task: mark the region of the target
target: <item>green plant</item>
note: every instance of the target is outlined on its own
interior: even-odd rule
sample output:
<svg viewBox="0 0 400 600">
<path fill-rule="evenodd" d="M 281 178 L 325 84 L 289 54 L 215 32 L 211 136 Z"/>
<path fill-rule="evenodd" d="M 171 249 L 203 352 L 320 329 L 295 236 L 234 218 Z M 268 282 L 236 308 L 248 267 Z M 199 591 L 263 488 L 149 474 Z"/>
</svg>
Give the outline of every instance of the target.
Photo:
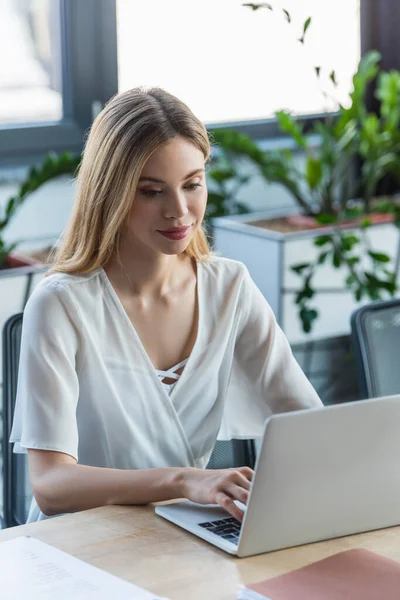
<svg viewBox="0 0 400 600">
<path fill-rule="evenodd" d="M 333 232 L 316 237 L 313 242 L 317 250 L 316 258 L 311 262 L 295 264 L 291 268 L 301 279 L 301 286 L 296 295 L 295 300 L 304 331 L 307 333 L 311 331 L 313 322 L 318 316 L 318 312 L 311 303 L 317 292 L 314 286 L 313 281 L 316 272 L 321 265 L 329 262 L 337 269 L 344 266 L 346 272 L 344 285 L 353 293 L 355 299 L 359 301 L 364 297 L 374 300 L 379 300 L 388 295 L 393 296 L 397 290 L 397 275 L 394 268 L 389 268 L 390 259 L 388 255 L 373 248 L 366 234 L 366 229 L 372 225 L 370 219 L 364 218 L 361 222 L 359 232 L 349 231 L 342 231 L 334 227 Z"/>
<path fill-rule="evenodd" d="M 292 266 L 292 270 L 299 275 L 302 285 L 296 297 L 304 332 L 309 332 L 318 313 L 311 303 L 316 291 L 312 280 L 320 265 L 328 261 L 336 268 L 344 267 L 346 271 L 345 284 L 359 302 L 364 296 L 375 301 L 397 292 L 397 274 L 394 268 L 389 268 L 390 256 L 372 247 L 366 232 L 372 223 L 369 214 L 375 212 L 391 213 L 395 224 L 400 225 L 400 207 L 392 198 L 380 202 L 376 201 L 376 189 L 383 178 L 390 175 L 400 182 L 400 73 L 393 71 L 388 73 L 379 71 L 379 53 L 371 52 L 361 59 L 358 70 L 353 79 L 354 90 L 350 95 L 351 102 L 348 108 L 340 107 L 336 121 L 316 124 L 315 129 L 321 136 L 319 155 L 311 154 L 305 143 L 302 147 L 306 150 L 306 166 L 302 176 L 309 190 L 317 190 L 319 194 L 318 212 L 315 216 L 318 224 L 334 226 L 333 233 L 317 237 L 314 242 L 318 252 L 314 261 Z M 365 105 L 366 87 L 377 77 L 376 94 L 381 103 L 380 115 L 368 112 Z M 345 232 L 339 228 L 343 221 L 358 217 L 360 226 L 360 234 Z M 353 176 L 353 186 L 346 170 L 356 159 L 362 164 L 358 178 Z M 295 121 L 285 113 L 283 127 L 280 119 L 281 128 L 289 134 Z M 360 195 L 362 200 L 355 204 L 353 199 Z"/>
<path fill-rule="evenodd" d="M 337 116 L 327 113 L 324 119 L 315 121 L 306 134 L 301 124 L 287 111 L 277 111 L 276 116 L 280 130 L 292 139 L 296 152 L 301 150 L 304 155 L 304 166 L 298 166 L 294 152 L 288 149 L 265 153 L 249 138 L 232 130 L 218 130 L 213 133 L 215 141 L 224 151 L 225 168 L 233 173 L 237 158 L 245 158 L 268 183 L 274 182 L 284 186 L 297 203 L 303 214 L 313 217 L 319 225 L 332 227 L 327 234 L 315 238 L 314 243 L 318 253 L 314 261 L 291 266 L 300 279 L 300 288 L 295 299 L 304 332 L 310 332 L 318 313 L 311 303 L 315 295 L 314 276 L 320 266 L 329 261 L 336 268 L 346 268 L 345 285 L 358 301 L 365 297 L 375 300 L 397 292 L 397 279 L 395 270 L 390 268 L 390 257 L 371 246 L 367 233 L 372 222 L 370 212 L 390 213 L 396 226 L 400 226 L 400 206 L 393 197 L 377 202 L 376 196 L 378 185 L 388 175 L 400 185 L 400 71 L 385 72 L 379 68 L 380 54 L 372 51 L 362 57 L 353 79 L 353 87 L 348 108 L 339 105 Z M 380 114 L 368 112 L 365 102 L 367 87 L 376 82 L 376 96 L 380 103 Z M 359 233 L 345 231 L 341 226 L 350 219 L 356 219 Z M 303 44 L 311 22 L 310 16 L 303 24 L 299 42 Z M 243 5 L 255 10 L 261 9 L 274 10 L 271 4 L 248 4 Z M 335 88 L 337 84 L 336 73 L 332 69 L 328 77 Z M 314 66 L 316 78 L 321 79 L 321 68 Z M 317 147 L 309 142 L 316 137 L 321 141 Z M 283 10 L 286 21 L 292 22 L 290 14 Z"/>
<path fill-rule="evenodd" d="M 2 236 L 2 234 L 28 196 L 49 180 L 64 174 L 75 174 L 80 162 L 80 156 L 67 152 L 58 155 L 54 153 L 49 153 L 40 165 L 31 167 L 26 177 L 20 184 L 16 193 L 6 203 L 3 213 L 0 217 L 0 268 L 5 264 L 7 256 L 13 251 L 19 242 L 7 243 Z"/>
<path fill-rule="evenodd" d="M 211 185 L 209 185 L 206 215 L 207 220 L 212 218 L 236 214 L 241 214 L 249 212 L 249 208 L 247 204 L 239 199 L 239 195 L 241 188 L 247 184 L 251 178 L 251 174 L 246 172 L 244 175 L 241 171 L 240 166 L 230 159 L 230 152 L 221 144 L 219 149 L 219 153 L 217 157 L 213 156 L 210 163 L 210 167 L 207 172 L 207 178 Z"/>
</svg>

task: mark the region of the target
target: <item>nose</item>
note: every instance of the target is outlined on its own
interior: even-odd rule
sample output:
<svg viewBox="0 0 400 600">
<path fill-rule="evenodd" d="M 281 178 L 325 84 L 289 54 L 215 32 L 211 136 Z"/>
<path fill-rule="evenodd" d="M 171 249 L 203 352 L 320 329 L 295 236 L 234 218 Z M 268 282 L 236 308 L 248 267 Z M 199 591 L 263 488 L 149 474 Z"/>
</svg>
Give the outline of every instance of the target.
<svg viewBox="0 0 400 600">
<path fill-rule="evenodd" d="M 187 201 L 184 191 L 178 191 L 170 194 L 166 203 L 164 213 L 165 218 L 170 219 L 174 218 L 176 219 L 181 218 L 188 214 L 188 210 Z"/>
</svg>

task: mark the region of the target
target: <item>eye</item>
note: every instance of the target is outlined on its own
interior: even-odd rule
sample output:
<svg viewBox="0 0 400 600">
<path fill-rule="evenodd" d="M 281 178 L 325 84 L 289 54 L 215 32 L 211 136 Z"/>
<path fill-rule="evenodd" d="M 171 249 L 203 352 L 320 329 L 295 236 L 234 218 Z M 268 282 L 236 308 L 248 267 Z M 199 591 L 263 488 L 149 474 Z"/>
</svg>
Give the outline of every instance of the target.
<svg viewBox="0 0 400 600">
<path fill-rule="evenodd" d="M 140 192 L 145 196 L 150 197 L 154 197 L 162 193 L 162 190 L 146 189 L 139 189 Z"/>
<path fill-rule="evenodd" d="M 186 186 L 186 189 L 192 190 L 196 190 L 194 189 L 198 188 L 203 186 L 199 183 L 191 183 Z"/>
</svg>

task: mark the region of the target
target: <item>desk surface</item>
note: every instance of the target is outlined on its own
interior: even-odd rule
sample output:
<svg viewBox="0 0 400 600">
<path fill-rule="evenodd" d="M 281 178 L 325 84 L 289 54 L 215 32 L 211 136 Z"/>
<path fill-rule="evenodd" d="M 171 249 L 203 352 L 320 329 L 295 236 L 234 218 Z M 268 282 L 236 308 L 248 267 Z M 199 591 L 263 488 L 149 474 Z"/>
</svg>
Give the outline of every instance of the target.
<svg viewBox="0 0 400 600">
<path fill-rule="evenodd" d="M 113 574 L 173 600 L 235 600 L 240 584 L 256 582 L 300 567 L 340 551 L 356 547 L 364 547 L 391 558 L 400 561 L 400 527 L 391 528 L 308 545 L 243 559 L 231 557 L 218 549 L 155 515 L 153 507 L 128 507 L 114 506 L 100 508 L 64 516 L 37 523 L 0 531 L 0 542 L 22 535 L 31 535 Z"/>
</svg>

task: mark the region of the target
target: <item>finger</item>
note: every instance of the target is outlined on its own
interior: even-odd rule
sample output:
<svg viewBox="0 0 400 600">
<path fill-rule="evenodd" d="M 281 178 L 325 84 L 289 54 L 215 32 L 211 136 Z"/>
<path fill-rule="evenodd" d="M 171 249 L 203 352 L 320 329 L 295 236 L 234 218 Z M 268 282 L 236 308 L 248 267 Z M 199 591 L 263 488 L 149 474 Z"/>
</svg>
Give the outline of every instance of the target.
<svg viewBox="0 0 400 600">
<path fill-rule="evenodd" d="M 238 469 L 238 472 L 242 474 L 248 481 L 252 481 L 254 474 L 254 470 L 248 467 L 242 467 Z"/>
<path fill-rule="evenodd" d="M 221 491 L 216 498 L 216 503 L 226 510 L 230 514 L 239 521 L 242 522 L 243 518 L 243 513 L 235 504 L 231 498 Z"/>
<path fill-rule="evenodd" d="M 251 481 L 248 479 L 243 475 L 241 473 L 237 473 L 234 483 L 248 491 L 250 490 L 251 486 Z"/>
<path fill-rule="evenodd" d="M 237 470 L 232 470 L 224 477 L 223 481 L 225 485 L 235 484 L 249 491 L 251 487 L 251 481 L 243 474 Z"/>
<path fill-rule="evenodd" d="M 233 500 L 238 500 L 247 506 L 247 502 L 249 497 L 249 492 L 242 487 L 234 484 L 227 487 L 226 492 Z"/>
</svg>

